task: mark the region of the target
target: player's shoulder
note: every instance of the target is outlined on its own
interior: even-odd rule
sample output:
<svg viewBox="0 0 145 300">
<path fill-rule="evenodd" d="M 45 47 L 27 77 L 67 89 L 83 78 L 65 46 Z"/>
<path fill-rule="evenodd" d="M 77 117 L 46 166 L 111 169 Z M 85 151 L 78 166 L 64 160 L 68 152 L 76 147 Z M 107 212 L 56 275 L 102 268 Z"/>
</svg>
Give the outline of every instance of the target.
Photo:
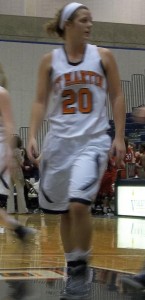
<svg viewBox="0 0 145 300">
<path fill-rule="evenodd" d="M 47 53 L 43 55 L 40 61 L 39 68 L 40 71 L 45 72 L 49 72 L 50 69 L 51 71 L 52 59 L 52 53 L 50 52 L 51 53 Z"/>
<path fill-rule="evenodd" d="M 48 53 L 46 53 L 42 56 L 41 63 L 44 64 L 50 63 L 52 59 L 52 52 Z"/>
<path fill-rule="evenodd" d="M 107 48 L 98 48 L 99 53 L 103 64 L 104 68 L 106 71 L 110 69 L 113 71 L 114 70 L 116 70 L 116 63 L 115 58 L 111 50 Z"/>
<path fill-rule="evenodd" d="M 98 47 L 98 50 L 102 58 L 103 57 L 110 59 L 113 59 L 114 57 L 112 51 L 110 49 L 101 47 Z"/>
<path fill-rule="evenodd" d="M 42 60 L 46 62 L 52 60 L 52 58 L 54 54 L 58 54 L 62 51 L 62 47 L 58 47 L 60 48 L 55 48 L 50 52 L 46 53 L 43 55 Z"/>
<path fill-rule="evenodd" d="M 59 50 L 62 48 L 57 48 L 55 49 L 54 49 L 50 52 L 49 53 L 45 53 L 42 57 L 41 61 L 41 65 L 45 68 L 47 68 L 51 67 L 53 59 L 54 59 L 54 54 L 58 53 L 59 56 Z"/>
</svg>

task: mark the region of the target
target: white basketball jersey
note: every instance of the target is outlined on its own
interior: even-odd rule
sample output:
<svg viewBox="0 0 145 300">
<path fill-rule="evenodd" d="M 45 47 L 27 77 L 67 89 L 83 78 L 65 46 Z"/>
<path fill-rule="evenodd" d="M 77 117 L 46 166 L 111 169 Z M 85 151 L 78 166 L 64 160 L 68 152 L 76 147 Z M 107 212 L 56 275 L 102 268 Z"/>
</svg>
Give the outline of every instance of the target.
<svg viewBox="0 0 145 300">
<path fill-rule="evenodd" d="M 101 59 L 97 46 L 88 44 L 87 43 L 83 59 L 79 64 L 73 64 L 68 61 L 67 56 L 63 47 L 52 51 L 52 77 L 53 95 L 51 111 L 49 111 L 48 116 L 50 123 L 50 132 L 54 135 L 66 138 L 99 133 L 106 131 L 109 127 L 108 120 L 106 113 L 107 83 L 101 63 Z"/>
</svg>

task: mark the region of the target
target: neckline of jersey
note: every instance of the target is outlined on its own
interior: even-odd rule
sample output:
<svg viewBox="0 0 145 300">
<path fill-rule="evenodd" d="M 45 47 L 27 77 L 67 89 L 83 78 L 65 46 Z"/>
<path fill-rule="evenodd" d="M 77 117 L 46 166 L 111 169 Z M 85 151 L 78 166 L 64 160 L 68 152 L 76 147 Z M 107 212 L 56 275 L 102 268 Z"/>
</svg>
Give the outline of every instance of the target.
<svg viewBox="0 0 145 300">
<path fill-rule="evenodd" d="M 65 45 L 63 45 L 63 50 L 65 54 L 66 58 L 66 59 L 68 63 L 69 64 L 73 66 L 76 66 L 80 64 L 84 61 L 84 58 L 86 53 L 87 45 L 85 47 L 84 52 L 82 58 L 79 62 L 73 62 L 69 60 L 67 53 L 65 49 Z"/>
</svg>

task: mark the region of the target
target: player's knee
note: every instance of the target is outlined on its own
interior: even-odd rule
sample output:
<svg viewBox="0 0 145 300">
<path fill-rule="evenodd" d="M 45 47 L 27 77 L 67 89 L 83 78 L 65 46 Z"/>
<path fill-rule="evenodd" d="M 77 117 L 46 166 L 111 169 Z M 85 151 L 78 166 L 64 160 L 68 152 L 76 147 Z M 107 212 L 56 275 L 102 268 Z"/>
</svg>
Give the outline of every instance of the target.
<svg viewBox="0 0 145 300">
<path fill-rule="evenodd" d="M 66 212 L 68 213 L 61 214 L 61 222 L 66 223 L 70 222 L 71 216 L 70 215 L 70 211 Z"/>
<path fill-rule="evenodd" d="M 78 202 L 76 198 L 76 201 L 70 201 L 70 212 L 74 213 L 74 214 L 79 216 L 83 215 L 87 213 L 88 214 L 90 206 L 90 201 L 89 203 L 87 202 L 86 204 L 85 200 L 80 202 L 78 198 Z"/>
</svg>

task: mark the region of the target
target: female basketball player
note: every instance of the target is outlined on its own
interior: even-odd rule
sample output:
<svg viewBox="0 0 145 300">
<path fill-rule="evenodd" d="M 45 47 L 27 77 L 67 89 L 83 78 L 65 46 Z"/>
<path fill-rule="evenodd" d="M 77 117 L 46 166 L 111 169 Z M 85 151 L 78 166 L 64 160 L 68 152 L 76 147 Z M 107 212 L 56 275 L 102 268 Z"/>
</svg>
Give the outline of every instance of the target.
<svg viewBox="0 0 145 300">
<path fill-rule="evenodd" d="M 116 154 L 116 159 L 118 166 L 125 155 L 124 135 L 125 113 L 125 106 L 120 84 L 120 80 L 116 63 L 112 54 L 109 50 L 101 48 L 88 44 L 88 40 L 92 26 L 92 18 L 89 10 L 85 5 L 74 2 L 65 6 L 57 15 L 53 22 L 47 25 L 47 30 L 48 34 L 57 32 L 59 36 L 64 39 L 64 45 L 43 56 L 39 70 L 36 99 L 33 105 L 30 126 L 30 133 L 28 145 L 28 155 L 33 162 L 37 153 L 37 147 L 35 138 L 38 130 L 47 110 L 48 109 L 48 119 L 50 123 L 50 128 L 43 145 L 40 167 L 40 206 L 48 213 L 61 213 L 61 236 L 68 268 L 69 278 L 67 282 L 66 287 L 61 299 L 85 299 L 88 295 L 88 288 L 87 279 L 88 274 L 87 263 L 90 252 L 90 248 L 92 232 L 92 227 L 90 215 L 90 205 L 99 188 L 102 176 L 106 167 L 108 152 L 110 148 L 110 139 L 106 132 L 109 126 L 106 114 L 106 106 L 107 92 L 109 91 L 110 99 L 112 106 L 116 131 L 115 138 L 112 145 L 111 152 Z M 49 101 L 52 96 L 51 110 L 48 106 Z"/>
<path fill-rule="evenodd" d="M 13 154 L 13 150 L 11 142 L 12 138 L 12 134 L 14 133 L 14 124 L 11 107 L 11 103 L 10 96 L 7 90 L 6 89 L 6 81 L 7 83 L 6 77 L 3 70 L 2 65 L 0 65 L 0 198 L 2 198 L 4 193 L 5 195 L 6 193 L 6 189 L 10 188 L 9 187 L 10 172 L 13 170 L 13 162 L 12 158 Z M 9 229 L 14 231 L 21 240 L 25 240 L 28 236 L 34 233 L 36 232 L 30 228 L 26 228 L 22 226 L 19 222 L 9 216 L 4 210 L 0 209 L 0 222 Z"/>
</svg>

